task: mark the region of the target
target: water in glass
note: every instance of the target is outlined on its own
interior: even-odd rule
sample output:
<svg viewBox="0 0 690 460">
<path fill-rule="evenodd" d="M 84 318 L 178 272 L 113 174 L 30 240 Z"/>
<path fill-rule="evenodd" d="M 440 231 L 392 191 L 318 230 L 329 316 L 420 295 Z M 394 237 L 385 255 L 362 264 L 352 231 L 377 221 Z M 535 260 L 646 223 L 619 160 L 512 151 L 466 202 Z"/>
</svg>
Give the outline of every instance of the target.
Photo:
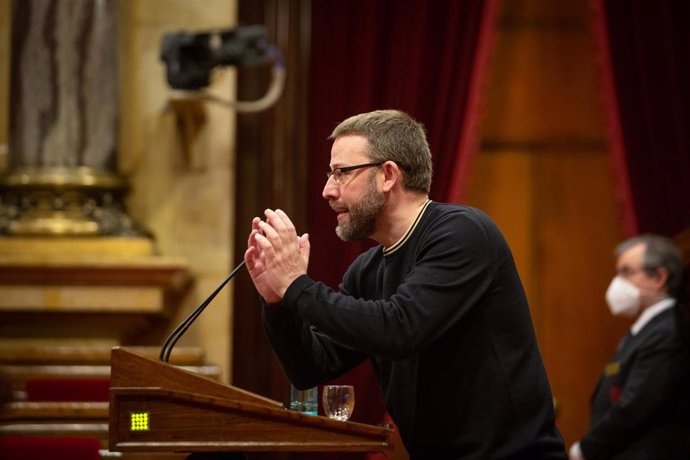
<svg viewBox="0 0 690 460">
<path fill-rule="evenodd" d="M 354 388 L 350 385 L 327 385 L 323 387 L 322 400 L 324 411 L 327 417 L 343 421 L 348 420 L 352 414 L 355 402 Z"/>
</svg>

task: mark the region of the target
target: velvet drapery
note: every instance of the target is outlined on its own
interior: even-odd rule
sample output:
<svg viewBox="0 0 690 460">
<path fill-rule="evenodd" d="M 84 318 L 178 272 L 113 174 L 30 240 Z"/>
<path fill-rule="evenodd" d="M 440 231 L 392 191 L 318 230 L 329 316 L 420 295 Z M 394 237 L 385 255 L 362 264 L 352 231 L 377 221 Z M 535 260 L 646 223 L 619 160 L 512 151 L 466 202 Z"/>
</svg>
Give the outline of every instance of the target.
<svg viewBox="0 0 690 460">
<path fill-rule="evenodd" d="M 625 236 L 650 232 L 673 237 L 690 226 L 690 27 L 690 3 L 685 0 L 660 0 L 652 2 L 644 0 L 593 0 L 594 12 L 594 28 L 600 54 L 605 110 L 608 120 L 608 136 L 621 216 L 621 225 Z"/>
<path fill-rule="evenodd" d="M 335 234 L 336 217 L 321 195 L 329 163 L 331 142 L 327 138 L 337 123 L 352 115 L 378 109 L 401 109 L 425 125 L 434 161 L 434 178 L 430 198 L 442 201 L 456 201 L 463 195 L 471 158 L 477 147 L 476 123 L 480 88 L 484 78 L 498 0 L 335 0 L 312 2 L 312 46 L 310 68 L 309 168 L 307 225 L 312 247 L 309 272 L 317 279 L 336 289 L 347 266 L 369 243 L 342 243 Z M 366 365 L 340 380 L 357 383 L 358 391 L 354 420 L 378 423 L 383 412 L 378 391 L 362 392 L 362 388 L 377 387 Z"/>
</svg>

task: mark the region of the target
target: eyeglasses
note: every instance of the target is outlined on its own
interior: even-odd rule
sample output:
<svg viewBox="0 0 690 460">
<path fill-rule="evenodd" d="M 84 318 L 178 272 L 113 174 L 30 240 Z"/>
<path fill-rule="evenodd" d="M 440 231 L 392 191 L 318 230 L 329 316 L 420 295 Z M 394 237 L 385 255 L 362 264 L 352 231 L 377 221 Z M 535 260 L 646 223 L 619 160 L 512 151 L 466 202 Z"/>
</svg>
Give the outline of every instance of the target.
<svg viewBox="0 0 690 460">
<path fill-rule="evenodd" d="M 618 275 L 622 276 L 620 277 L 628 278 L 637 274 L 638 273 L 642 272 L 646 272 L 648 271 L 644 267 L 640 268 L 636 268 L 628 267 L 624 266 L 617 270 Z"/>
<path fill-rule="evenodd" d="M 331 171 L 326 172 L 327 180 L 328 180 L 332 177 L 336 184 L 343 184 L 343 177 L 348 173 L 355 170 L 359 169 L 380 166 L 385 162 L 371 162 L 373 163 L 368 163 L 356 165 L 337 168 Z"/>
</svg>

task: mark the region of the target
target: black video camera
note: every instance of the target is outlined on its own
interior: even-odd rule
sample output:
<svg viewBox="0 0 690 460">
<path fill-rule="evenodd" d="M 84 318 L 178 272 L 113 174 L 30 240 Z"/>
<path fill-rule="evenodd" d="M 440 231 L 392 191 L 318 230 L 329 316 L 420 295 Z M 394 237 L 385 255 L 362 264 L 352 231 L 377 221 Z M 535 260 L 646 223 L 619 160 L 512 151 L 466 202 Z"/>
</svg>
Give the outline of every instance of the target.
<svg viewBox="0 0 690 460">
<path fill-rule="evenodd" d="M 167 81 L 173 89 L 184 90 L 195 90 L 208 86 L 211 70 L 217 66 L 241 66 L 265 64 L 275 60 L 274 47 L 267 41 L 265 28 L 261 26 L 241 26 L 233 29 L 197 33 L 175 32 L 165 34 L 162 41 L 161 58 L 166 64 Z"/>
</svg>

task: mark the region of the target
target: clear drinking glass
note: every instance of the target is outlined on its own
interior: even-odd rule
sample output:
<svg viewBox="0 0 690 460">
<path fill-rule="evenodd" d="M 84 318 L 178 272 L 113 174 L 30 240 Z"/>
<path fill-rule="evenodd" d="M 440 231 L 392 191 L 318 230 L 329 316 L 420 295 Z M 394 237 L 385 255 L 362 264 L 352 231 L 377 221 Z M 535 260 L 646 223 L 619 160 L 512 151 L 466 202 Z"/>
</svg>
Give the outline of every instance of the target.
<svg viewBox="0 0 690 460">
<path fill-rule="evenodd" d="M 327 417 L 343 421 L 348 420 L 352 414 L 355 403 L 354 387 L 351 385 L 324 385 L 322 395 L 322 400 L 324 411 Z"/>
</svg>

